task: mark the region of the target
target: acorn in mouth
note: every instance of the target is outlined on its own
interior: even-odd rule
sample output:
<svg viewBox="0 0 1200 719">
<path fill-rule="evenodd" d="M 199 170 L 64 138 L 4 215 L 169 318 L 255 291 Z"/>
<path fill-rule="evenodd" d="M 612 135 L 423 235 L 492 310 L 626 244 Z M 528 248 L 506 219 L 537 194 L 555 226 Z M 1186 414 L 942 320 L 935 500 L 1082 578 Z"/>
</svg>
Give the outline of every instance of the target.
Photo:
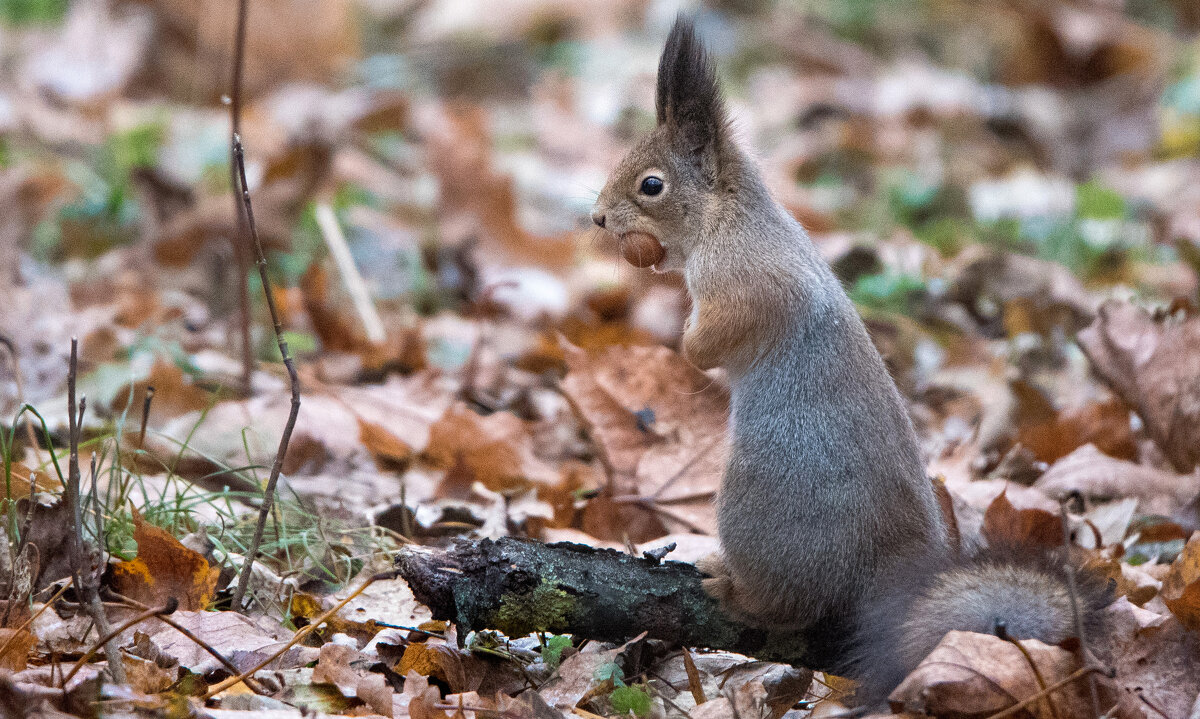
<svg viewBox="0 0 1200 719">
<path fill-rule="evenodd" d="M 625 260 L 636 267 L 643 268 L 651 267 L 662 261 L 665 256 L 665 249 L 655 237 L 647 233 L 641 232 L 629 232 L 622 235 L 620 239 L 620 253 Z"/>
</svg>

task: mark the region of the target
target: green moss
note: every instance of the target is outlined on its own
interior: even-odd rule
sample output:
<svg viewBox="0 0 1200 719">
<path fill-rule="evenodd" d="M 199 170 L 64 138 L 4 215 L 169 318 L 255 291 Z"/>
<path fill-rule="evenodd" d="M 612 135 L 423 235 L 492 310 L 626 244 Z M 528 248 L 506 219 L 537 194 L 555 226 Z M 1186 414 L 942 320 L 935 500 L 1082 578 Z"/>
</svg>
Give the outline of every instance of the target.
<svg viewBox="0 0 1200 719">
<path fill-rule="evenodd" d="M 501 597 L 501 605 L 488 623 L 511 637 L 519 637 L 541 631 L 557 631 L 565 627 L 568 615 L 575 608 L 575 602 L 569 594 L 548 581 L 544 581 L 528 593 L 507 593 Z"/>
</svg>

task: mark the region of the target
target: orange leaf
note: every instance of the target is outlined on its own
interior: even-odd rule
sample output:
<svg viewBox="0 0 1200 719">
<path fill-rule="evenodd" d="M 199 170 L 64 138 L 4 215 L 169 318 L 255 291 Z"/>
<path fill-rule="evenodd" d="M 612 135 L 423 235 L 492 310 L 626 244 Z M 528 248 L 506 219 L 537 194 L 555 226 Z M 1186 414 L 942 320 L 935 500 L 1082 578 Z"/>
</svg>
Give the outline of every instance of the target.
<svg viewBox="0 0 1200 719">
<path fill-rule="evenodd" d="M 147 522 L 134 510 L 135 531 L 134 536 L 139 551 L 135 559 L 118 563 L 113 567 L 112 584 L 116 591 L 149 606 L 162 606 L 170 596 L 177 599 L 181 610 L 200 611 L 206 608 L 214 594 L 220 568 L 210 566 L 202 555 L 184 546 L 168 532 Z"/>
<path fill-rule="evenodd" d="M 1195 631 L 1200 629 L 1200 532 L 1193 535 L 1180 554 L 1172 564 L 1163 582 L 1161 594 L 1165 604 L 1188 629 Z"/>
<path fill-rule="evenodd" d="M 1018 547 L 1022 546 L 1045 547 L 1060 547 L 1063 539 L 1061 518 L 1053 513 L 1040 509 L 1018 509 L 1008 500 L 1006 489 L 992 501 L 985 513 L 982 532 L 991 547 Z"/>
<path fill-rule="evenodd" d="M 10 481 L 9 486 L 0 486 L 0 492 L 3 492 L 5 497 L 12 499 L 20 499 L 30 496 L 30 476 L 34 477 L 34 484 L 36 492 L 57 493 L 62 489 L 62 485 L 57 478 L 41 470 L 32 469 L 23 463 L 14 461 L 11 465 Z M 4 477 L 0 476 L 0 484 Z"/>
<path fill-rule="evenodd" d="M 407 466 L 413 455 L 412 447 L 381 425 L 359 418 L 358 422 L 360 433 L 360 440 L 377 462 L 383 465 L 396 465 Z"/>
<path fill-rule="evenodd" d="M 0 647 L 5 647 L 4 653 L 0 655 L 0 669 L 5 669 L 14 672 L 19 672 L 25 669 L 29 653 L 37 642 L 36 637 L 26 630 L 0 628 Z"/>
</svg>

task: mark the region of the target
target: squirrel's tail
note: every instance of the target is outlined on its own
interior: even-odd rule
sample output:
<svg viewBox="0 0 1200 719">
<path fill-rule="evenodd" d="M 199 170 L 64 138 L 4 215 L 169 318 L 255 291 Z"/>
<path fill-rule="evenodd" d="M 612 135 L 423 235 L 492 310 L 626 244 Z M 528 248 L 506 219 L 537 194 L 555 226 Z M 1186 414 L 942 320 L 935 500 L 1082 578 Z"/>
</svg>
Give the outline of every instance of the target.
<svg viewBox="0 0 1200 719">
<path fill-rule="evenodd" d="M 894 580 L 879 583 L 888 593 L 871 599 L 860 614 L 845 674 L 860 681 L 858 696 L 861 704 L 879 704 L 934 649 L 947 632 L 955 630 L 994 634 L 1002 627 L 1007 634 L 1018 639 L 1034 638 L 1053 645 L 1078 636 L 1076 610 L 1092 647 L 1103 637 L 1102 611 L 1113 600 L 1110 584 L 1095 573 L 1075 570 L 1075 591 L 1071 590 L 1066 576 L 1067 561 L 1061 552 L 1038 553 L 984 550 L 970 557 L 933 564 L 927 561 L 898 571 Z"/>
</svg>

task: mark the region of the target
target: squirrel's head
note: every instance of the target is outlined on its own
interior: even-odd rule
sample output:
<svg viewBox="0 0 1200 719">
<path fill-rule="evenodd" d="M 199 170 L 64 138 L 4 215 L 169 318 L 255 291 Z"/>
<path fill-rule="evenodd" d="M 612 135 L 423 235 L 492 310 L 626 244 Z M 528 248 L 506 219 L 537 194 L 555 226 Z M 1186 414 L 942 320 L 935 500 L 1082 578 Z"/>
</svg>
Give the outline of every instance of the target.
<svg viewBox="0 0 1200 719">
<path fill-rule="evenodd" d="M 594 223 L 620 237 L 623 244 L 622 254 L 636 266 L 654 266 L 657 271 L 681 270 L 700 236 L 704 220 L 721 193 L 722 165 L 731 150 L 724 108 L 714 70 L 704 48 L 695 35 L 693 24 L 680 16 L 674 24 L 659 62 L 656 97 L 657 127 L 634 146 L 618 164 L 596 202 L 592 216 Z"/>
</svg>

